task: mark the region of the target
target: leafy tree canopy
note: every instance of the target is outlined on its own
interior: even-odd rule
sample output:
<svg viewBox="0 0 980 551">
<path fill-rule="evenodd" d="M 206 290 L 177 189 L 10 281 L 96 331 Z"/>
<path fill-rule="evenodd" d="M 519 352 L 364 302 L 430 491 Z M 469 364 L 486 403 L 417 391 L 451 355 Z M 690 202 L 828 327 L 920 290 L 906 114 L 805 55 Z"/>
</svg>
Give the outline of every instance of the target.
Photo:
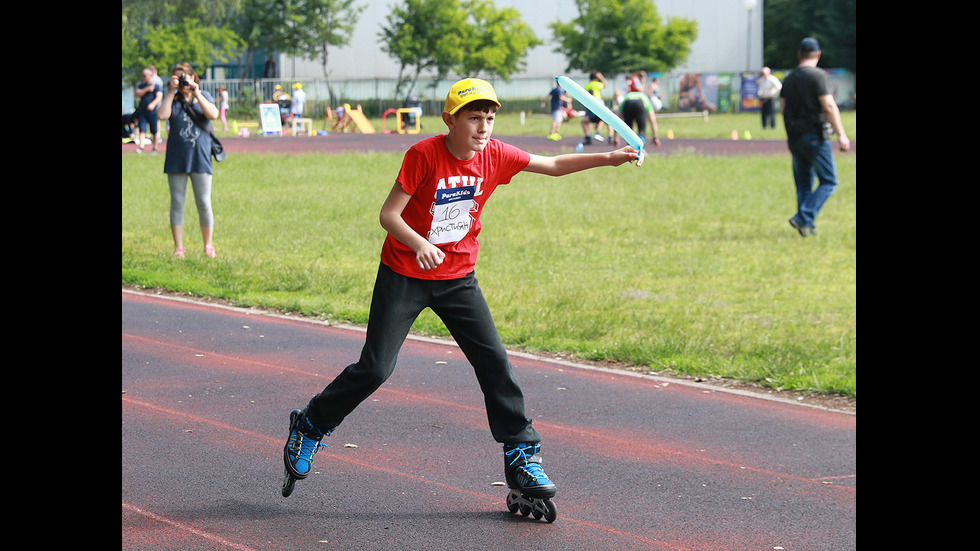
<svg viewBox="0 0 980 551">
<path fill-rule="evenodd" d="M 820 43 L 822 52 L 820 66 L 826 68 L 842 68 L 856 72 L 856 0 L 828 0 L 817 3 L 802 3 L 792 0 L 766 0 L 763 25 L 764 33 L 763 64 L 775 68 L 792 68 L 798 65 L 796 52 L 802 39 L 809 36 L 816 38 Z"/>
<path fill-rule="evenodd" d="M 453 72 L 470 76 L 498 77 L 508 80 L 513 73 L 524 67 L 527 50 L 542 43 L 521 18 L 518 11 L 512 8 L 498 9 L 491 0 L 403 0 L 401 4 L 392 8 L 387 24 L 379 33 L 381 50 L 399 62 L 398 91 L 406 87 L 410 93 L 422 72 L 432 71 L 439 80 Z"/>
<path fill-rule="evenodd" d="M 363 6 L 356 6 L 353 0 L 165 0 L 150 2 L 143 0 L 122 0 L 122 73 L 124 82 L 138 80 L 140 71 L 148 64 L 164 67 L 183 61 L 189 62 L 201 73 L 214 61 L 226 62 L 238 59 L 245 71 L 246 76 L 258 51 L 279 52 L 321 60 L 326 75 L 327 46 L 342 46 L 348 44 Z"/>
<path fill-rule="evenodd" d="M 517 72 L 526 66 L 525 58 L 528 50 L 543 43 L 521 17 L 519 11 L 513 8 L 497 9 L 491 0 L 472 0 L 465 6 L 469 13 L 468 26 L 465 30 L 467 35 L 464 46 L 465 50 L 462 61 L 455 69 L 457 73 L 468 76 L 495 75 L 507 81 L 513 73 Z"/>
<path fill-rule="evenodd" d="M 550 24 L 556 46 L 554 52 L 563 54 L 569 61 L 566 71 L 578 70 L 584 72 L 595 70 L 608 74 L 617 74 L 642 69 L 652 72 L 667 72 L 685 61 L 690 52 L 691 44 L 697 37 L 697 21 L 669 17 L 666 24 L 662 23 L 655 4 L 647 0 L 575 0 L 579 16 L 568 22 L 557 21 Z"/>
<path fill-rule="evenodd" d="M 399 83 L 403 82 L 412 75 L 412 86 L 422 71 L 431 70 L 441 77 L 462 61 L 462 32 L 446 32 L 446 29 L 460 30 L 465 26 L 467 14 L 462 10 L 460 0 L 403 0 L 402 4 L 393 7 L 388 18 L 388 25 L 379 31 L 380 49 L 399 62 Z M 408 74 L 414 68 L 414 75 Z"/>
<path fill-rule="evenodd" d="M 123 79 L 131 82 L 137 80 L 143 68 L 152 65 L 156 66 L 164 80 L 169 74 L 169 68 L 176 63 L 187 62 L 200 74 L 215 61 L 225 62 L 235 57 L 245 43 L 232 31 L 226 27 L 218 27 L 200 26 L 198 19 L 187 17 L 179 24 L 155 27 L 146 31 L 139 41 L 131 42 L 135 50 L 128 56 L 124 56 L 124 68 Z"/>
<path fill-rule="evenodd" d="M 257 31 L 261 39 L 255 43 L 270 51 L 278 51 L 291 55 L 313 60 L 320 59 L 325 77 L 328 73 L 328 46 L 343 46 L 349 44 L 361 12 L 367 7 L 355 5 L 353 0 L 249 0 L 264 11 L 260 14 L 252 10 L 253 21 L 262 21 L 261 27 L 250 26 L 251 31 Z"/>
</svg>

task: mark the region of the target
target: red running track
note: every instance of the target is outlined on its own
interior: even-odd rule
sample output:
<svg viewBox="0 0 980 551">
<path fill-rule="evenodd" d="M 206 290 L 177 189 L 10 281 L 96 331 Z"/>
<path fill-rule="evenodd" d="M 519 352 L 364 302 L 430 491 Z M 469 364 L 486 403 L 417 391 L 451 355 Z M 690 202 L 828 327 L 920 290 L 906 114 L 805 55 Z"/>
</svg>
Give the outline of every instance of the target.
<svg viewBox="0 0 980 551">
<path fill-rule="evenodd" d="M 298 482 L 291 497 L 281 497 L 282 455 L 290 410 L 301 407 L 358 355 L 364 337 L 361 330 L 123 290 L 122 297 L 122 549 L 359 550 L 488 549 L 733 551 L 738 550 L 835 551 L 856 549 L 856 415 L 826 410 L 647 376 L 602 370 L 514 353 L 512 363 L 526 394 L 528 413 L 543 436 L 544 467 L 557 486 L 558 519 L 551 524 L 507 512 L 504 500 L 502 452 L 489 434 L 480 393 L 471 369 L 454 344 L 414 338 L 405 343 L 393 376 L 324 441 L 331 446 L 318 454 L 311 477 Z"/>
</svg>

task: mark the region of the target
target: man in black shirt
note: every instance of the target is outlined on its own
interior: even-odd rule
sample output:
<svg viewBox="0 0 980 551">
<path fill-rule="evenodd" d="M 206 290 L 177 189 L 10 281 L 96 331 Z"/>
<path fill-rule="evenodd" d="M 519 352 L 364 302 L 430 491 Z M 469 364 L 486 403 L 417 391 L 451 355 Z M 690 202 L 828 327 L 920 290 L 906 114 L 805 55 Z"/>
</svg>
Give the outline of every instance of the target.
<svg viewBox="0 0 980 551">
<path fill-rule="evenodd" d="M 835 162 L 829 141 L 832 129 L 837 134 L 840 151 L 845 152 L 850 149 L 850 142 L 842 125 L 839 111 L 824 71 L 816 67 L 822 53 L 818 41 L 813 38 L 804 38 L 798 50 L 799 66 L 784 79 L 781 95 L 781 110 L 787 134 L 787 142 L 792 155 L 793 172 L 797 192 L 798 212 L 788 221 L 804 237 L 815 234 L 815 219 L 826 201 L 835 191 L 838 183 Z M 820 182 L 814 190 L 813 185 L 814 177 Z"/>
</svg>

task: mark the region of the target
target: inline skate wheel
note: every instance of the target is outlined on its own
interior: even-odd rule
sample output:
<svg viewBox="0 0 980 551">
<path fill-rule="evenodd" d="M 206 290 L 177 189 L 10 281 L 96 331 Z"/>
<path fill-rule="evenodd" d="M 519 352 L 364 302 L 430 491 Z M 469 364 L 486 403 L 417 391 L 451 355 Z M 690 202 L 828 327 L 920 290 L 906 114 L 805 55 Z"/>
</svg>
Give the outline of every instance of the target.
<svg viewBox="0 0 980 551">
<path fill-rule="evenodd" d="M 552 523 L 556 520 L 557 516 L 557 509 L 555 505 L 552 500 L 546 499 L 543 503 L 546 509 L 546 513 L 543 513 L 544 518 L 547 522 Z M 537 511 L 535 518 L 539 519 Z"/>
<path fill-rule="evenodd" d="M 288 497 L 293 492 L 295 485 L 296 479 L 294 478 L 288 473 L 285 473 L 282 487 L 281 492 L 283 497 Z"/>
<path fill-rule="evenodd" d="M 515 494 L 512 492 L 508 494 L 506 502 L 509 513 L 516 513 L 519 508 L 519 504 L 517 503 Z"/>
</svg>

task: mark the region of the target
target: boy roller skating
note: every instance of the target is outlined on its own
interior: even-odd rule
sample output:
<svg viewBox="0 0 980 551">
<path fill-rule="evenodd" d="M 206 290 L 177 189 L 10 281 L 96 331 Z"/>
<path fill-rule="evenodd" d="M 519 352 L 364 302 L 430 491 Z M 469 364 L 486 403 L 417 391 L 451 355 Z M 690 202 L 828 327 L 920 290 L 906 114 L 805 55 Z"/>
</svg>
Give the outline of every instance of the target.
<svg viewBox="0 0 980 551">
<path fill-rule="evenodd" d="M 380 222 L 387 233 L 372 297 L 365 343 L 358 361 L 349 365 L 303 409 L 290 413 L 289 436 L 284 448 L 285 476 L 282 495 L 289 496 L 296 480 L 306 479 L 323 437 L 330 434 L 357 406 L 383 384 L 392 373 L 399 350 L 418 315 L 427 306 L 441 318 L 474 369 L 484 397 L 492 437 L 503 445 L 506 479 L 512 494 L 507 498 L 508 509 L 554 521 L 556 487 L 541 468 L 540 449 L 541 437 L 525 414 L 524 398 L 474 273 L 483 208 L 492 193 L 522 171 L 558 176 L 600 166 L 617 166 L 637 159 L 638 152 L 631 147 L 595 154 L 568 154 L 549 157 L 534 155 L 491 138 L 495 114 L 500 105 L 490 83 L 469 77 L 454 84 L 448 93 L 442 118 L 449 132 L 419 141 L 406 154 L 395 182 L 381 209 Z"/>
</svg>

